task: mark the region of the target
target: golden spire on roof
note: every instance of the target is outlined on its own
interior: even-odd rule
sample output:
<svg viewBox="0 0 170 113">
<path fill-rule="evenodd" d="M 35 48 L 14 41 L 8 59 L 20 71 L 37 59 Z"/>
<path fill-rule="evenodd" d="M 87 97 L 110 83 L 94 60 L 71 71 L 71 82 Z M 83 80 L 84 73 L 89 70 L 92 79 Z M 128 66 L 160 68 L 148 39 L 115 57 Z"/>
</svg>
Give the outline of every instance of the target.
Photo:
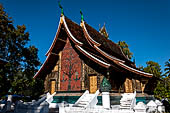
<svg viewBox="0 0 170 113">
<path fill-rule="evenodd" d="M 100 33 L 105 37 L 108 39 L 109 38 L 109 34 L 108 34 L 105 26 L 105 22 L 102 28 L 101 29 L 99 25 L 99 32 Z"/>
</svg>

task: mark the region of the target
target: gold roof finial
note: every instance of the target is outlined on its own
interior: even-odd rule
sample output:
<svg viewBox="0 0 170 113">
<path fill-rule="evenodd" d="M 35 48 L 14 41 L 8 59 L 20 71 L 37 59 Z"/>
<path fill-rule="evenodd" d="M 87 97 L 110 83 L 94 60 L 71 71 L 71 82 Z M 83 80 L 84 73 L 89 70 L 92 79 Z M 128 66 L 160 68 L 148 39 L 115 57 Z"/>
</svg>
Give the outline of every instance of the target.
<svg viewBox="0 0 170 113">
<path fill-rule="evenodd" d="M 109 38 L 109 33 L 108 35 L 105 25 L 105 21 L 104 24 L 102 28 L 99 28 L 99 31 L 104 37 Z"/>
</svg>

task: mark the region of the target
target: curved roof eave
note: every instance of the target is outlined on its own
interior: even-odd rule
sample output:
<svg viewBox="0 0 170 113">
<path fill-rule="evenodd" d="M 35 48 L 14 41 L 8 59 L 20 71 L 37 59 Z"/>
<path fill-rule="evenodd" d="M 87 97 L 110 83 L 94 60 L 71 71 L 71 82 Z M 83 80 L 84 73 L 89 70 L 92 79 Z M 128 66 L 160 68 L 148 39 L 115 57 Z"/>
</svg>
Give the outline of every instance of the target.
<svg viewBox="0 0 170 113">
<path fill-rule="evenodd" d="M 72 34 L 69 29 L 65 20 L 65 17 L 63 16 L 62 15 L 64 26 L 68 35 L 73 42 L 77 44 L 75 45 L 79 45 L 82 46 L 83 44 L 83 43 L 77 40 Z"/>
<path fill-rule="evenodd" d="M 47 57 L 48 55 L 52 50 L 54 47 L 60 32 L 61 25 L 64 24 L 64 26 L 68 35 L 72 41 L 79 45 L 83 45 L 83 43 L 79 41 L 75 38 L 74 37 L 70 31 L 65 20 L 65 16 L 64 15 L 60 17 L 60 19 L 57 31 L 54 39 L 51 46 L 50 47 L 46 54 Z"/>
<path fill-rule="evenodd" d="M 72 34 L 69 29 L 65 20 L 64 14 L 61 18 L 60 16 L 60 20 L 58 28 L 54 39 L 51 46 L 50 47 L 47 53 L 46 54 L 47 57 L 43 64 L 38 71 L 34 76 L 33 78 L 36 78 L 43 69 L 50 57 L 51 53 L 51 52 L 55 45 L 59 35 L 61 27 L 61 26 L 63 23 L 66 30 L 66 32 L 70 38 L 76 45 L 81 45 L 79 46 L 83 45 L 83 43 L 77 40 Z"/>
<path fill-rule="evenodd" d="M 149 73 L 143 72 L 141 71 L 130 67 L 125 64 L 121 62 L 114 62 L 117 64 L 125 69 L 126 69 L 137 74 L 147 77 L 151 78 L 151 77 L 154 75 Z"/>
<path fill-rule="evenodd" d="M 57 38 L 59 35 L 61 26 L 63 22 L 62 17 L 60 17 L 60 19 L 57 31 L 54 39 L 49 49 L 46 54 L 47 57 L 48 55 L 52 50 L 57 40 Z"/>
<path fill-rule="evenodd" d="M 75 45 L 76 48 L 83 54 L 98 64 L 106 68 L 109 68 L 111 65 L 97 58 L 89 53 L 81 47 L 79 45 Z"/>
<path fill-rule="evenodd" d="M 38 71 L 34 76 L 33 78 L 35 79 L 39 74 L 45 66 L 47 62 L 50 58 L 50 55 L 52 54 L 48 54 L 48 57 L 47 55 L 46 59 L 43 64 Z"/>
<path fill-rule="evenodd" d="M 85 30 L 83 30 L 86 35 L 87 35 L 87 39 L 91 40 L 92 41 L 94 45 L 99 46 L 96 44 L 95 43 L 98 38 L 103 38 L 102 41 L 103 39 L 102 43 L 101 40 L 98 42 L 96 43 L 100 44 L 101 47 L 103 41 L 107 43 L 106 45 L 108 46 L 107 48 L 113 52 L 113 53 L 118 55 L 124 59 L 128 60 L 126 61 L 131 61 L 126 57 L 128 56 L 125 56 L 119 45 L 118 45 L 110 40 L 106 39 L 96 30 L 83 21 L 82 21 L 80 25 L 81 25 L 81 27 Z M 90 37 L 90 33 L 91 31 L 95 31 L 94 32 L 94 36 L 91 36 Z M 113 48 L 108 47 L 110 46 L 114 46 L 117 50 L 112 50 Z M 96 39 L 95 41 L 94 38 L 94 37 L 95 35 Z"/>
<path fill-rule="evenodd" d="M 93 39 L 89 34 L 85 26 L 84 22 L 83 20 L 81 24 L 80 24 L 83 29 L 83 31 L 85 34 L 86 39 L 90 41 L 92 43 L 97 46 L 98 46 L 102 45 L 94 40 Z"/>
<path fill-rule="evenodd" d="M 85 26 L 84 22 L 83 20 L 81 24 L 80 24 L 83 29 L 83 31 L 85 35 L 85 36 L 88 41 L 89 43 L 89 41 L 95 45 L 93 46 L 95 49 L 96 50 L 100 53 L 107 58 L 111 60 L 116 60 L 124 63 L 126 61 L 124 61 L 112 56 L 113 55 L 110 55 L 99 48 L 98 46 L 102 45 L 100 44 L 92 39 L 92 38 L 89 34 Z"/>
<path fill-rule="evenodd" d="M 108 54 L 99 48 L 95 45 L 94 44 L 94 48 L 100 53 L 104 56 L 113 61 L 116 61 L 114 60 L 124 63 L 126 62 L 115 57 Z"/>
</svg>

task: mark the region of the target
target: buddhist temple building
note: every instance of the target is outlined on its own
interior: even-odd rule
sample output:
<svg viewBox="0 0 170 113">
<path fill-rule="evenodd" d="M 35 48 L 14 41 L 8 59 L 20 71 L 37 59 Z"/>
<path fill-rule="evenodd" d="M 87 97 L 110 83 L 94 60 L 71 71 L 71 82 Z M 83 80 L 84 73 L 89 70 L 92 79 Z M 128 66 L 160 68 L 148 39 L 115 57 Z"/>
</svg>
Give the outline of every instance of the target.
<svg viewBox="0 0 170 113">
<path fill-rule="evenodd" d="M 44 79 L 45 94 L 47 92 L 53 93 L 56 92 L 56 98 L 74 98 L 78 99 L 82 95 L 85 90 L 89 90 L 90 93 L 95 93 L 99 89 L 101 92 L 103 82 L 107 82 L 107 84 L 111 87 L 105 90 L 109 90 L 111 96 L 119 95 L 126 92 L 129 93 L 136 91 L 139 94 L 146 94 L 150 89 L 146 89 L 146 85 L 153 75 L 139 70 L 132 61 L 129 60 L 124 54 L 119 46 L 115 43 L 108 39 L 108 35 L 105 28 L 101 28 L 100 32 L 96 30 L 87 23 L 82 18 L 80 23 L 78 24 L 73 21 L 67 17 L 63 13 L 61 15 L 57 31 L 51 46 L 46 54 L 46 59 L 43 64 L 39 70 L 35 75 L 34 78 L 38 77 Z"/>
</svg>

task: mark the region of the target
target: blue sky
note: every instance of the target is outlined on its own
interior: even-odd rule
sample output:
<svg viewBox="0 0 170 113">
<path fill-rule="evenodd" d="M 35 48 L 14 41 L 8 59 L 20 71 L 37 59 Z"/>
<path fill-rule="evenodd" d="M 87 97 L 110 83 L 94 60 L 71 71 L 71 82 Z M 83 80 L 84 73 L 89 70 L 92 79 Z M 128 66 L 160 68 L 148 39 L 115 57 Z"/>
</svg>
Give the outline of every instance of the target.
<svg viewBox="0 0 170 113">
<path fill-rule="evenodd" d="M 126 41 L 130 47 L 129 48 L 134 54 L 136 61 L 137 66 L 141 65 L 145 66 L 145 63 L 150 60 L 157 62 L 163 67 L 165 62 L 170 58 L 170 0 L 61 0 L 61 3 L 64 9 L 64 12 L 67 17 L 79 24 L 81 19 L 79 11 L 82 10 L 85 20 L 89 24 L 93 27 L 98 30 L 99 28 L 99 24 L 103 25 L 104 21 L 106 23 L 106 27 L 109 34 L 111 40 L 117 43 L 119 41 Z M 52 42 L 54 37 L 57 30 L 60 14 L 60 10 L 58 6 L 58 0 L 0 0 L 9 16 L 13 18 L 15 25 L 20 25 L 25 24 L 28 32 L 30 33 L 30 45 L 35 45 L 39 50 L 39 56 L 41 63 L 46 59 L 45 54 L 48 50 Z"/>
</svg>

